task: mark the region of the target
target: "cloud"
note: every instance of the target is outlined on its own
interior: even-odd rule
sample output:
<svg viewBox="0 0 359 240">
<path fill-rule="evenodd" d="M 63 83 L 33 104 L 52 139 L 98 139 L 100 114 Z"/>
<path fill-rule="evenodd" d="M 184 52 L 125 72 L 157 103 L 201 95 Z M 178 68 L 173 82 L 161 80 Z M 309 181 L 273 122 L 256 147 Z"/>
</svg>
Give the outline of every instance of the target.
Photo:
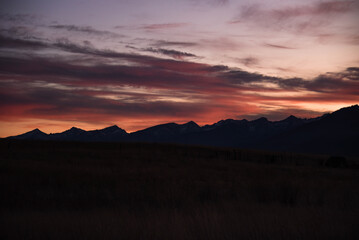
<svg viewBox="0 0 359 240">
<path fill-rule="evenodd" d="M 242 23 L 242 20 L 231 20 L 226 22 L 229 24 L 238 24 Z"/>
<path fill-rule="evenodd" d="M 233 38 L 227 37 L 215 37 L 213 38 L 209 38 L 201 39 L 201 45 L 202 47 L 206 47 L 208 49 L 212 49 L 216 51 L 217 52 L 225 52 L 225 51 L 233 53 L 233 51 L 234 51 L 238 50 L 243 47 L 242 43 L 234 40 Z"/>
<path fill-rule="evenodd" d="M 80 88 L 73 86 L 62 86 L 58 84 L 51 84 L 44 82 L 24 82 L 20 80 L 7 81 L 1 81 L 0 100 L 0 110 L 6 110 L 7 114 L 0 117 L 0 120 L 26 118 L 32 118 L 54 120 L 89 121 L 89 119 L 96 122 L 105 121 L 123 116 L 130 118 L 153 118 L 172 117 L 176 116 L 180 118 L 184 116 L 190 116 L 195 117 L 210 110 L 210 106 L 194 102 L 180 102 L 164 100 L 173 97 L 161 94 L 153 95 L 125 92 L 108 91 L 106 96 L 105 91 L 95 90 L 89 91 L 84 91 L 85 88 Z M 118 99 L 114 98 L 115 95 Z"/>
<path fill-rule="evenodd" d="M 194 120 L 205 123 L 209 123 L 243 114 L 259 114 L 266 110 L 265 105 L 278 106 L 285 114 L 287 109 L 300 113 L 300 108 L 292 107 L 299 103 L 346 103 L 351 104 L 359 101 L 359 71 L 357 67 L 348 68 L 341 72 L 326 73 L 310 79 L 277 77 L 230 67 L 223 65 L 212 65 L 181 60 L 165 59 L 159 57 L 94 48 L 90 43 L 78 44 L 64 38 L 53 43 L 47 42 L 4 38 L 5 46 L 20 50 L 44 47 L 58 51 L 56 56 L 28 54 L 24 55 L 0 56 L 0 110 L 4 113 L 1 117 L 2 121 L 26 119 L 47 119 L 65 121 L 86 121 L 91 120 L 98 123 L 126 119 L 141 121 L 156 121 L 161 119 L 165 122 L 175 119 L 181 121 Z M 256 64 L 255 58 L 248 57 L 240 60 L 248 64 Z M 268 116 L 280 116 L 280 112 L 268 112 Z M 160 48 L 150 48 L 151 51 L 169 50 Z M 176 51 L 172 54 L 182 54 L 184 52 Z M 63 52 L 74 54 L 63 54 Z"/>
<path fill-rule="evenodd" d="M 5 22 L 9 22 L 13 24 L 26 24 L 36 22 L 40 17 L 34 14 L 14 14 L 4 13 L 0 13 L 0 20 L 4 21 Z"/>
<path fill-rule="evenodd" d="M 171 41 L 159 40 L 154 43 L 151 45 L 158 47 L 176 46 L 183 47 L 191 47 L 196 46 L 199 44 L 192 42 L 183 42 Z"/>
<path fill-rule="evenodd" d="M 206 71 L 211 72 L 225 72 L 230 70 L 231 69 L 227 66 L 223 65 L 212 65 L 214 66 L 209 66 L 205 68 Z"/>
<path fill-rule="evenodd" d="M 28 40 L 24 39 L 7 37 L 2 35 L 0 35 L 0 48 L 5 48 L 24 49 L 36 49 L 47 48 L 48 46 L 49 45 L 45 43 L 37 40 Z"/>
<path fill-rule="evenodd" d="M 359 94 L 359 71 L 357 67 L 351 67 L 346 69 L 346 70 L 342 72 L 332 73 L 328 73 L 317 76 L 314 80 L 307 83 L 305 88 L 318 92 L 333 93 L 350 95 L 354 95 Z"/>
<path fill-rule="evenodd" d="M 216 6 L 221 6 L 226 5 L 231 1 L 227 0 L 207 0 L 208 4 L 210 4 Z"/>
<path fill-rule="evenodd" d="M 80 45 L 72 42 L 67 39 L 61 39 L 53 44 L 47 44 L 39 42 L 20 40 L 11 40 L 4 38 L 5 46 L 11 46 L 16 48 L 41 47 L 53 48 L 64 51 L 98 58 L 96 66 L 73 65 L 63 62 L 37 58 L 30 61 L 22 59 L 6 58 L 2 58 L 2 67 L 5 71 L 30 75 L 35 74 L 43 75 L 52 74 L 66 77 L 96 79 L 98 78 L 106 80 L 121 79 L 122 82 L 127 83 L 127 79 L 131 79 L 132 84 L 140 80 L 145 76 L 157 79 L 167 78 L 179 81 L 172 82 L 173 86 L 180 83 L 186 83 L 193 75 L 198 79 L 206 80 L 206 76 L 215 74 L 215 76 L 227 81 L 218 81 L 217 85 L 241 87 L 252 83 L 257 84 L 275 84 L 284 89 L 305 89 L 320 92 L 333 91 L 341 87 L 346 88 L 349 86 L 352 88 L 357 86 L 358 73 L 357 68 L 350 68 L 340 73 L 330 73 L 321 75 L 311 80 L 306 80 L 299 78 L 281 78 L 270 76 L 266 76 L 259 73 L 252 73 L 238 69 L 232 69 L 225 66 L 214 66 L 198 63 L 182 61 L 176 61 L 149 56 L 129 53 L 124 53 L 107 50 L 96 49 L 92 45 L 88 44 Z M 194 54 L 173 50 L 148 48 L 141 50 L 169 55 L 178 59 L 185 57 L 194 57 Z M 107 65 L 101 58 L 125 60 L 133 65 Z M 257 64 L 256 58 L 248 58 L 240 59 L 243 64 Z M 19 65 L 28 66 L 25 68 L 18 68 Z M 173 75 L 168 75 L 170 70 Z M 207 81 L 212 82 L 208 77 Z M 158 83 L 152 79 L 153 83 Z"/>
<path fill-rule="evenodd" d="M 239 86 L 251 86 L 247 84 L 262 84 L 262 89 L 267 89 L 266 84 L 271 89 L 274 83 L 279 88 L 286 90 L 303 90 L 312 91 L 318 93 L 328 93 L 333 94 L 334 99 L 335 98 L 340 96 L 334 96 L 334 93 L 353 96 L 356 100 L 355 94 L 359 94 L 359 72 L 357 67 L 351 67 L 341 72 L 333 73 L 328 73 L 320 75 L 312 79 L 292 78 L 284 78 L 268 76 L 257 73 L 252 73 L 241 70 L 231 70 L 220 74 L 222 77 L 228 79 L 230 83 Z"/>
<path fill-rule="evenodd" d="M 312 15 L 316 16 L 320 15 L 324 16 L 344 13 L 350 11 L 350 8 L 353 3 L 353 1 L 332 1 L 328 2 L 318 2 L 308 6 L 289 7 L 282 9 L 278 9 L 272 10 L 269 14 L 273 17 L 279 20 L 287 20 L 287 19 L 296 17 Z"/>
<path fill-rule="evenodd" d="M 141 48 L 141 49 L 131 46 L 126 46 L 129 48 L 141 51 L 148 52 L 156 53 L 164 55 L 169 56 L 175 59 L 179 59 L 181 60 L 187 57 L 197 57 L 196 55 L 189 53 L 175 50 L 171 49 L 155 48 L 150 47 L 148 48 Z"/>
<path fill-rule="evenodd" d="M 236 60 L 246 66 L 249 67 L 255 66 L 259 64 L 259 59 L 254 57 L 247 57 L 245 58 L 237 58 Z"/>
<path fill-rule="evenodd" d="M 16 73 L 41 75 L 52 74 L 67 77 L 95 79 L 99 78 L 112 80 L 117 78 L 122 80 L 128 77 L 132 78 L 131 82 L 136 82 L 136 79 L 141 79 L 143 75 L 161 79 L 168 77 L 171 79 L 182 79 L 178 82 L 184 83 L 189 76 L 194 76 L 198 79 L 205 79 L 208 75 L 213 76 L 214 72 L 218 78 L 227 81 L 218 81 L 222 86 L 229 85 L 238 87 L 250 83 L 273 83 L 284 89 L 296 89 L 300 88 L 319 92 L 334 91 L 338 89 L 351 87 L 351 89 L 357 87 L 358 81 L 358 71 L 356 67 L 349 68 L 342 72 L 338 73 L 331 73 L 323 74 L 311 80 L 307 80 L 299 78 L 282 78 L 244 71 L 240 69 L 232 69 L 225 66 L 212 66 L 200 63 L 181 61 L 176 61 L 138 54 L 124 53 L 108 50 L 102 50 L 94 48 L 91 44 L 80 45 L 72 42 L 67 39 L 61 39 L 53 44 L 47 44 L 40 42 L 15 39 L 10 39 L 2 37 L 0 42 L 4 42 L 4 46 L 18 48 L 41 48 L 39 47 L 53 48 L 67 52 L 76 53 L 99 58 L 96 66 L 76 65 L 50 59 L 35 58 L 30 61 L 27 59 L 5 58 L 1 58 L 2 65 L 1 68 L 5 71 Z M 178 58 L 196 56 L 193 54 L 173 50 L 148 48 L 141 50 L 169 55 Z M 134 64 L 130 65 L 107 65 L 101 58 L 106 58 L 124 60 Z M 245 64 L 255 64 L 257 59 L 249 57 L 240 60 Z M 17 66 L 27 66 L 23 68 Z M 172 74 L 170 77 L 168 70 Z"/>
<path fill-rule="evenodd" d="M 222 74 L 222 78 L 223 77 L 229 80 L 232 84 L 239 85 L 246 83 L 259 82 L 275 82 L 279 80 L 281 78 L 279 78 L 268 76 L 263 75 L 259 73 L 253 73 L 245 71 L 238 69 L 233 69 L 229 71 Z"/>
<path fill-rule="evenodd" d="M 17 88 L 12 91 L 7 85 L 8 91 L 13 94 L 5 93 L 0 94 L 1 106 L 13 105 L 14 107 L 27 105 L 30 106 L 37 106 L 26 111 L 25 114 L 30 117 L 35 117 L 48 118 L 66 117 L 70 115 L 79 118 L 87 118 L 86 113 L 96 112 L 99 115 L 121 115 L 132 116 L 161 115 L 161 116 L 189 114 L 193 115 L 197 112 L 202 112 L 206 110 L 201 104 L 201 106 L 195 103 L 179 103 L 168 101 L 147 101 L 147 99 L 139 99 L 139 101 L 129 102 L 123 102 L 89 95 L 77 90 L 67 90 L 38 86 L 33 86 L 29 83 L 24 85 L 27 87 L 26 94 L 23 94 L 14 98 L 14 93 L 19 92 Z M 80 111 L 82 114 L 75 113 Z M 81 116 L 84 112 L 85 116 Z"/>
<path fill-rule="evenodd" d="M 259 19 L 262 17 L 266 19 L 271 19 L 275 21 L 282 21 L 303 16 L 326 16 L 336 14 L 340 14 L 345 13 L 351 10 L 351 6 L 353 5 L 353 1 L 331 1 L 329 2 L 315 2 L 310 5 L 304 5 L 292 7 L 287 7 L 276 9 L 263 9 L 260 5 L 256 4 L 248 5 L 241 9 L 240 17 L 244 19 L 249 19 L 254 18 Z"/>
<path fill-rule="evenodd" d="M 55 29 L 61 29 L 72 32 L 78 32 L 83 33 L 100 36 L 119 37 L 124 37 L 124 35 L 122 35 L 109 31 L 93 29 L 95 28 L 88 26 L 66 25 L 51 25 L 48 27 Z"/>
<path fill-rule="evenodd" d="M 35 33 L 33 28 L 26 26 L 20 25 L 16 25 L 18 26 L 8 26 L 5 28 L 0 28 L 0 33 L 5 36 L 11 38 L 22 38 L 27 39 L 31 38 L 32 39 L 36 39 L 35 35 L 40 35 L 37 33 Z"/>
<path fill-rule="evenodd" d="M 164 49 L 160 48 L 158 49 L 150 48 L 146 48 L 145 51 L 157 53 L 159 53 L 170 56 L 176 59 L 183 59 L 185 57 L 198 57 L 195 55 L 190 53 L 178 51 L 176 50 Z"/>
<path fill-rule="evenodd" d="M 296 49 L 295 48 L 282 45 L 273 44 L 265 43 L 264 46 L 273 48 L 286 49 L 290 49 L 288 50 L 292 49 Z"/>
<path fill-rule="evenodd" d="M 318 30 L 323 30 L 322 27 L 330 25 L 337 16 L 345 14 L 353 10 L 354 2 L 352 1 L 332 1 L 328 2 L 315 2 L 310 4 L 297 6 L 293 6 L 274 9 L 268 9 L 258 4 L 253 4 L 242 6 L 240 12 L 238 15 L 228 22 L 229 24 L 238 23 L 240 22 L 246 24 L 251 23 L 264 28 L 268 28 L 276 30 L 281 30 L 292 31 L 298 33 L 302 33 L 307 32 L 314 33 Z"/>
<path fill-rule="evenodd" d="M 144 25 L 140 28 L 147 30 L 160 30 L 169 29 L 180 28 L 185 27 L 189 25 L 189 23 L 181 22 L 177 23 L 172 23 L 154 24 L 150 24 Z"/>
<path fill-rule="evenodd" d="M 219 6 L 223 6 L 229 4 L 230 0 L 190 0 L 192 4 L 198 5 L 200 4 L 204 4 L 217 7 Z"/>
</svg>

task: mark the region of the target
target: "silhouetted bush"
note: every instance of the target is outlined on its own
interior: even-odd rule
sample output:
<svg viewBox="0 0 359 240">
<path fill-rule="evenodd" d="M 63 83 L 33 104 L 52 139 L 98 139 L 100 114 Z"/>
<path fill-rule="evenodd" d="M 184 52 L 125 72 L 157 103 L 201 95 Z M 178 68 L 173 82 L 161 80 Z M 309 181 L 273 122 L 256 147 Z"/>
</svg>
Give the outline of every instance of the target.
<svg viewBox="0 0 359 240">
<path fill-rule="evenodd" d="M 325 161 L 325 166 L 335 168 L 342 168 L 347 167 L 347 165 L 346 158 L 344 157 L 336 156 L 332 156 Z"/>
</svg>

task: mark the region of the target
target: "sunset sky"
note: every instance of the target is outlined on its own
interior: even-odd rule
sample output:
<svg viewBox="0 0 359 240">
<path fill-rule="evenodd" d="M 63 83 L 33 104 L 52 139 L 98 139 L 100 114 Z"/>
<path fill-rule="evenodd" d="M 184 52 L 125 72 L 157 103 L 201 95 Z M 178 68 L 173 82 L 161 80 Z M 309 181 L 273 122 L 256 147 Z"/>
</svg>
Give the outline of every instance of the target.
<svg viewBox="0 0 359 240">
<path fill-rule="evenodd" d="M 0 8 L 0 137 L 19 134 L 38 127 L 46 133 L 63 131 L 73 126 L 87 130 L 103 128 L 115 124 L 129 132 L 158 124 L 170 122 L 184 123 L 192 120 L 201 125 L 214 123 L 222 119 L 255 119 L 263 115 L 270 120 L 280 120 L 292 114 L 301 117 L 314 117 L 350 105 L 359 104 L 359 1 L 271 0 L 262 1 L 250 0 L 75 0 L 1 0 Z"/>
</svg>

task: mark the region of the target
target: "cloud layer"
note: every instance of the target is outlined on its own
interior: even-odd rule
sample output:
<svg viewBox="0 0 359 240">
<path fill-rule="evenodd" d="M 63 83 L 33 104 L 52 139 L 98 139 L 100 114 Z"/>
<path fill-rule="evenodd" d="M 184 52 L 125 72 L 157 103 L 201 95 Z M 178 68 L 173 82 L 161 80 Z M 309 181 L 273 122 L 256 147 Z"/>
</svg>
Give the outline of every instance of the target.
<svg viewBox="0 0 359 240">
<path fill-rule="evenodd" d="M 181 60 L 165 59 L 153 56 L 98 49 L 85 44 L 80 45 L 65 39 L 50 43 L 7 38 L 3 36 L 1 40 L 1 49 L 44 49 L 75 54 L 77 61 L 69 61 L 68 57 L 39 56 L 30 54 L 26 56 L 0 56 L 0 109 L 4 114 L 0 117 L 0 121 L 12 121 L 22 119 L 41 119 L 99 123 L 111 121 L 116 122 L 131 119 L 155 120 L 159 122 L 196 120 L 201 123 L 211 123 L 226 117 L 255 116 L 265 112 L 269 118 L 276 118 L 291 110 L 291 114 L 311 115 L 319 112 L 307 109 L 302 105 L 339 103 L 348 105 L 359 101 L 359 68 L 353 67 L 334 73 L 326 73 L 311 79 L 274 77 L 225 66 L 217 66 Z"/>
</svg>

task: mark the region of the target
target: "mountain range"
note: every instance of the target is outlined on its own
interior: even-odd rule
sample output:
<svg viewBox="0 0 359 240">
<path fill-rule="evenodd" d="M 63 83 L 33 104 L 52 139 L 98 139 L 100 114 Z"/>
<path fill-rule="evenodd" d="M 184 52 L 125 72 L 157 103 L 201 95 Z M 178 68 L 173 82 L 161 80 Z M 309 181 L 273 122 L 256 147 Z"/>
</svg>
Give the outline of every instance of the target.
<svg viewBox="0 0 359 240">
<path fill-rule="evenodd" d="M 133 133 L 129 133 L 115 125 L 99 130 L 86 131 L 75 127 L 60 133 L 46 134 L 38 129 L 16 136 L 8 137 L 12 139 L 38 140 L 75 141 L 110 142 L 122 141 L 131 142 L 154 142 L 217 146 L 226 147 L 237 147 L 255 149 L 309 153 L 359 156 L 359 105 L 354 105 L 319 117 L 310 119 L 306 119 L 298 118 L 292 115 L 285 119 L 280 121 L 270 121 L 264 117 L 251 121 L 245 120 L 237 120 L 229 119 L 220 121 L 211 125 L 200 126 L 193 121 L 183 124 L 170 123 L 153 126 Z"/>
</svg>

